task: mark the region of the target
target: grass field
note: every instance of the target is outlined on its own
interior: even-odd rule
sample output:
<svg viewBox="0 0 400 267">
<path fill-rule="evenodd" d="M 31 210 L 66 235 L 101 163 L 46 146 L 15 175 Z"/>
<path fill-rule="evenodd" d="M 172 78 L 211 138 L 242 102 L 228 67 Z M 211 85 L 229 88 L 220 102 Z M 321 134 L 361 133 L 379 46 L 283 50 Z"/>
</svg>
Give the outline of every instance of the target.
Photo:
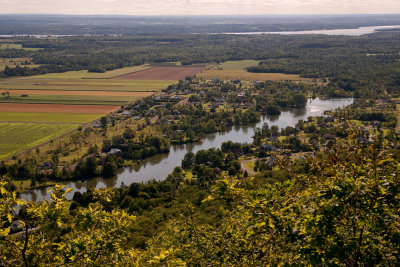
<svg viewBox="0 0 400 267">
<path fill-rule="evenodd" d="M 8 157 L 16 153 L 21 152 L 26 149 L 36 146 L 52 139 L 64 133 L 72 130 L 78 127 L 76 125 L 38 124 L 27 124 L 5 123 L 0 123 L 0 159 Z"/>
<path fill-rule="evenodd" d="M 149 69 L 142 71 L 129 74 L 117 77 L 117 79 L 132 80 L 183 80 L 188 76 L 192 76 L 196 74 L 201 71 L 205 70 L 208 67 L 154 67 Z"/>
<path fill-rule="evenodd" d="M 64 113 L 50 113 L 30 112 L 32 113 L 24 112 L 0 112 L 0 121 L 7 122 L 41 122 L 46 123 L 44 122 L 57 123 L 87 123 L 95 120 L 102 116 L 99 114 L 86 114 Z"/>
<path fill-rule="evenodd" d="M 253 60 L 242 60 L 238 61 L 228 61 L 218 65 L 212 68 L 212 70 L 244 70 L 245 68 L 258 65 L 259 61 Z"/>
<path fill-rule="evenodd" d="M 208 70 L 196 75 L 199 77 L 208 80 L 210 80 L 218 78 L 224 80 L 234 80 L 239 78 L 243 80 L 254 81 L 264 81 L 268 80 L 275 81 L 287 80 L 294 81 L 312 81 L 308 78 L 302 78 L 298 75 L 293 74 L 271 73 L 251 73 L 244 70 Z"/>
<path fill-rule="evenodd" d="M 41 48 L 24 48 L 23 49 L 22 44 L 9 43 L 2 43 L 4 44 L 0 44 L 0 49 L 21 49 L 29 51 L 33 51 L 44 50 Z"/>
<path fill-rule="evenodd" d="M 150 68 L 150 67 L 146 65 L 143 65 L 141 66 L 127 67 L 110 71 L 103 73 L 87 73 L 87 76 L 82 77 L 84 78 L 93 79 L 108 79 L 116 77 L 133 73 L 145 70 Z"/>
<path fill-rule="evenodd" d="M 107 105 L 120 106 L 139 99 L 142 97 L 126 96 L 100 96 L 92 95 L 94 96 L 82 95 L 29 95 L 26 97 L 21 97 L 21 94 L 16 95 L 11 93 L 9 98 L 0 98 L 0 103 L 27 103 L 44 104 L 48 104 L 85 105 Z"/>
</svg>

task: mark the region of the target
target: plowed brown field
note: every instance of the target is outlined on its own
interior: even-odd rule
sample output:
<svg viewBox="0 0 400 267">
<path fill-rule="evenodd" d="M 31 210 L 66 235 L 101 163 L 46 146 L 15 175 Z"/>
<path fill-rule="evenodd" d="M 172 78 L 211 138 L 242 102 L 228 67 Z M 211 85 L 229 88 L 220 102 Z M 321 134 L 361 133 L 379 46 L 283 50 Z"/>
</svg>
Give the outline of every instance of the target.
<svg viewBox="0 0 400 267">
<path fill-rule="evenodd" d="M 89 114 L 104 114 L 112 112 L 118 110 L 120 106 L 96 105 L 68 105 L 46 104 L 27 104 L 5 103 L 0 103 L 0 112 L 33 112 L 38 113 L 36 112 L 51 113 L 66 113 Z"/>
<path fill-rule="evenodd" d="M 185 79 L 185 77 L 194 75 L 201 71 L 207 69 L 207 67 L 154 67 L 149 69 L 148 69 L 130 74 L 116 77 L 114 79 L 138 80 L 181 80 Z"/>
</svg>

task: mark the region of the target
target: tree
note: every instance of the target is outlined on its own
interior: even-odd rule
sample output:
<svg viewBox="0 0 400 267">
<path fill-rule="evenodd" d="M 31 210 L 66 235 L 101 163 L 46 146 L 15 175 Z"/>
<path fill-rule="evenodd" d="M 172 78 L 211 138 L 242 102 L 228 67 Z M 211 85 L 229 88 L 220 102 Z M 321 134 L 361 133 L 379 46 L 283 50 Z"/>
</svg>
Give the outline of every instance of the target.
<svg viewBox="0 0 400 267">
<path fill-rule="evenodd" d="M 214 186 L 213 194 L 203 201 L 212 204 L 224 202 L 224 218 L 216 225 L 204 225 L 195 220 L 197 212 L 195 208 L 189 206 L 184 219 L 171 222 L 164 232 L 149 242 L 150 250 L 145 252 L 142 259 L 160 264 L 177 263 L 190 266 L 197 265 L 263 266 L 268 265 L 353 266 L 380 265 L 397 265 L 400 259 L 399 251 L 400 221 L 398 214 L 400 207 L 400 164 L 386 152 L 373 145 L 363 149 L 357 140 L 358 135 L 354 133 L 346 140 L 336 145 L 328 155 L 312 159 L 312 175 L 291 173 L 291 179 L 285 182 L 267 185 L 262 188 L 257 186 L 251 187 L 247 182 L 234 179 L 223 179 Z"/>
<path fill-rule="evenodd" d="M 293 103 L 293 106 L 298 107 L 302 107 L 306 106 L 307 102 L 307 98 L 306 95 L 305 95 L 301 93 L 296 93 L 297 94 L 294 94 L 292 99 Z"/>
<path fill-rule="evenodd" d="M 108 119 L 106 116 L 103 116 L 103 118 L 102 116 L 100 120 L 101 126 L 103 129 L 104 131 L 107 127 Z"/>
<path fill-rule="evenodd" d="M 74 209 L 72 202 L 65 200 L 65 194 L 71 190 L 64 191 L 61 186 L 55 186 L 52 195 L 52 200 L 36 203 L 17 199 L 15 193 L 9 192 L 6 188 L 7 184 L 3 179 L 0 183 L 1 200 L 0 205 L 0 216 L 6 220 L 0 220 L 0 249 L 1 253 L 0 264 L 4 266 L 36 266 L 81 265 L 85 266 L 92 265 L 133 265 L 135 258 L 135 251 L 124 246 L 132 237 L 129 229 L 135 218 L 122 211 L 114 210 L 109 212 L 105 210 L 103 205 L 112 201 L 113 195 L 110 190 L 93 191 L 98 200 L 97 204 L 90 204 L 88 208 L 82 208 Z M 14 235 L 9 235 L 12 221 L 17 219 L 23 231 Z M 16 205 L 22 205 L 24 212 L 19 216 L 12 207 Z"/>
</svg>

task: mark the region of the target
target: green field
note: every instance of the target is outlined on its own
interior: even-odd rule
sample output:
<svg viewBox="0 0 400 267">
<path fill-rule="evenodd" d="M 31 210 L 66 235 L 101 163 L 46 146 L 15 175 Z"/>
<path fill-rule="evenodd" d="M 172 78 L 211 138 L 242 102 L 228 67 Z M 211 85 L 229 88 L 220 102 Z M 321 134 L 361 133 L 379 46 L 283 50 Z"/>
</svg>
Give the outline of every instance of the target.
<svg viewBox="0 0 400 267">
<path fill-rule="evenodd" d="M 143 65 L 141 66 L 127 67 L 110 71 L 108 71 L 104 73 L 86 73 L 88 74 L 82 78 L 91 79 L 109 79 L 115 77 L 133 73 L 151 68 L 146 65 Z"/>
<path fill-rule="evenodd" d="M 29 51 L 35 51 L 42 50 L 42 48 L 23 48 L 22 44 L 8 43 L 2 43 L 4 44 L 0 44 L 0 49 L 21 49 Z"/>
<path fill-rule="evenodd" d="M 26 149 L 34 147 L 52 139 L 76 128 L 76 125 L 68 125 L 46 124 L 32 124 L 4 123 L 0 123 L 0 160 L 11 156 L 16 153 L 21 152 Z"/>
<path fill-rule="evenodd" d="M 80 105 L 107 105 L 120 106 L 139 99 L 142 97 L 128 96 L 94 96 L 58 95 L 30 95 L 27 97 L 22 97 L 19 95 L 11 94 L 9 98 L 0 98 L 0 103 L 11 103 L 34 104 L 64 104 L 71 105 L 69 104 Z M 12 92 L 15 93 L 15 91 Z"/>
<path fill-rule="evenodd" d="M 259 61 L 253 60 L 241 60 L 239 61 L 228 61 L 218 65 L 212 68 L 214 70 L 218 70 L 216 69 L 223 70 L 244 70 L 245 68 L 258 65 Z"/>
<path fill-rule="evenodd" d="M 101 114 L 85 114 L 63 113 L 43 113 L 13 112 L 0 112 L 0 121 L 23 122 L 36 122 L 69 123 L 87 123 L 97 119 L 101 117 Z"/>
</svg>

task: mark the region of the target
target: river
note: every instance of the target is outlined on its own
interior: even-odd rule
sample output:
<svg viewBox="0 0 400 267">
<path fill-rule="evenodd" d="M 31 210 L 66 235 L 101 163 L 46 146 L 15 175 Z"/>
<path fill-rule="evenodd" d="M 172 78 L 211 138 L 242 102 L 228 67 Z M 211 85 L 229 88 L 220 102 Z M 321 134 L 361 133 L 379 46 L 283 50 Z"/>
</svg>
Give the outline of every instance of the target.
<svg viewBox="0 0 400 267">
<path fill-rule="evenodd" d="M 392 25 L 388 26 L 374 26 L 362 27 L 351 29 L 341 29 L 323 30 L 319 30 L 297 31 L 292 31 L 270 32 L 252 32 L 230 33 L 226 33 L 224 34 L 243 35 L 256 35 L 267 34 L 290 35 L 302 35 L 311 34 L 334 35 L 357 36 L 374 33 L 378 31 L 377 30 L 400 29 L 400 25 Z"/>
<path fill-rule="evenodd" d="M 134 182 L 145 182 L 152 179 L 161 180 L 165 179 L 173 170 L 175 166 L 180 166 L 182 160 L 187 152 L 191 152 L 195 153 L 200 150 L 212 148 L 213 147 L 220 148 L 223 142 L 230 141 L 244 143 L 251 143 L 256 127 L 260 127 L 267 122 L 269 126 L 276 125 L 280 128 L 284 128 L 288 126 L 295 126 L 299 120 L 306 120 L 310 116 L 322 116 L 326 110 L 333 110 L 347 106 L 353 103 L 353 99 L 348 98 L 328 99 L 322 99 L 318 98 L 310 100 L 306 107 L 297 109 L 291 109 L 285 110 L 278 116 L 262 116 L 260 123 L 244 126 L 233 127 L 226 131 L 207 135 L 202 142 L 182 145 L 172 145 L 169 153 L 154 156 L 147 159 L 139 166 L 123 168 L 116 177 L 108 179 L 97 178 L 86 181 L 79 181 L 62 183 L 68 188 L 73 188 L 72 192 L 66 195 L 68 199 L 72 199 L 74 192 L 78 191 L 83 193 L 90 188 L 115 187 L 120 187 L 122 183 L 129 185 Z M 30 191 L 21 195 L 23 199 L 28 200 L 39 201 L 49 199 L 48 189 L 44 188 Z"/>
</svg>

